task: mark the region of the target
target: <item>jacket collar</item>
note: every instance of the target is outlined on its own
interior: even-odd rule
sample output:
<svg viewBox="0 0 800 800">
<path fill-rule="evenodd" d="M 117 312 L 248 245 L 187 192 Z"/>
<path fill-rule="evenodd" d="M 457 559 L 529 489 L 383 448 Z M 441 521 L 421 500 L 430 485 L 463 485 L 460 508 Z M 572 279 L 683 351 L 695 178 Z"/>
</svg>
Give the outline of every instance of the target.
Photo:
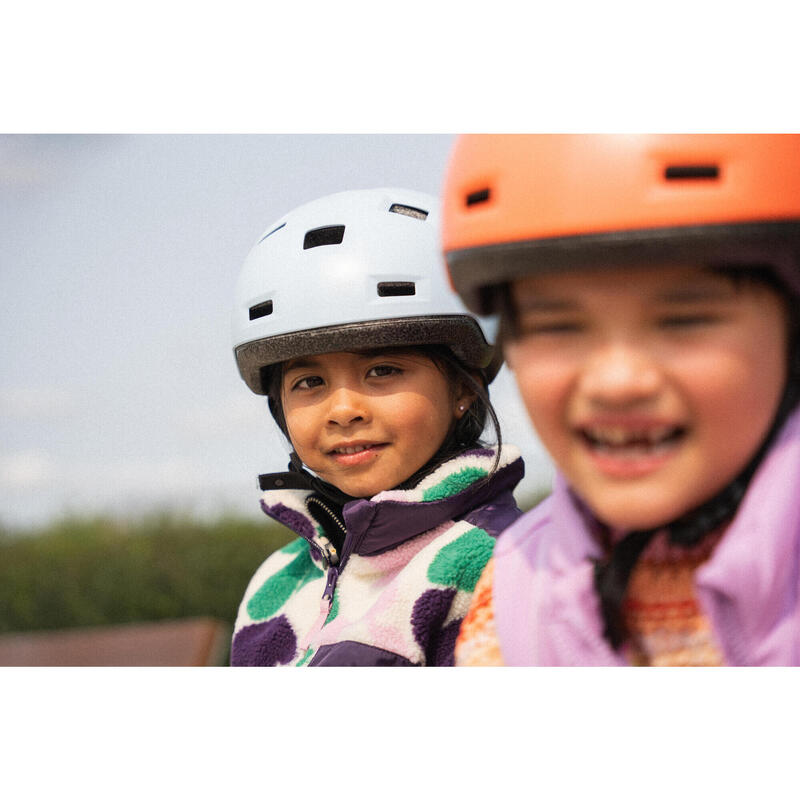
<svg viewBox="0 0 800 800">
<path fill-rule="evenodd" d="M 496 448 L 484 448 L 467 451 L 444 463 L 413 488 L 404 490 L 390 490 L 382 492 L 369 499 L 359 499 L 346 503 L 343 509 L 349 543 L 346 547 L 348 553 L 370 556 L 389 550 L 410 538 L 450 520 L 464 515 L 504 491 L 511 491 L 523 477 L 524 469 L 517 447 L 505 444 L 501 450 L 496 472 L 488 478 L 497 454 Z M 307 488 L 269 489 L 262 494 L 261 507 L 267 515 L 287 526 L 312 544 L 312 552 L 335 563 L 330 557 L 331 545 L 321 528 L 308 511 L 306 500 L 312 492 Z"/>
</svg>

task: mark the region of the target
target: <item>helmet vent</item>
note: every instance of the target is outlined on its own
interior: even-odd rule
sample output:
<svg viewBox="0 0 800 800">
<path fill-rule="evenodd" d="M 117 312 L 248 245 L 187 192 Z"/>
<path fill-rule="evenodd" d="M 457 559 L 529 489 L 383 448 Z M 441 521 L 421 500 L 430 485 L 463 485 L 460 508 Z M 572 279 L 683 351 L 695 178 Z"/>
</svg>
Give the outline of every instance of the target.
<svg viewBox="0 0 800 800">
<path fill-rule="evenodd" d="M 400 214 L 421 220 L 425 220 L 428 216 L 428 212 L 424 210 L 402 204 L 394 203 L 389 209 L 390 212 Z"/>
<path fill-rule="evenodd" d="M 328 226 L 310 230 L 305 234 L 303 246 L 304 250 L 320 246 L 340 244 L 343 240 L 345 228 L 344 224 L 343 225 Z"/>
<path fill-rule="evenodd" d="M 259 241 L 259 243 L 263 241 L 270 236 L 275 233 L 279 230 L 286 226 L 285 222 L 276 227 L 272 230 L 265 234 Z"/>
<path fill-rule="evenodd" d="M 249 308 L 249 318 L 251 321 L 272 314 L 273 310 L 273 300 L 268 300 Z"/>
<path fill-rule="evenodd" d="M 675 165 L 666 167 L 664 175 L 667 180 L 716 180 L 719 176 L 719 167 L 712 164 L 710 165 Z"/>
<path fill-rule="evenodd" d="M 490 197 L 490 188 L 485 188 L 471 193 L 466 196 L 466 205 L 469 206 L 487 202 Z"/>
<path fill-rule="evenodd" d="M 377 285 L 377 292 L 379 297 L 408 296 L 416 295 L 415 282 L 379 282 Z"/>
</svg>

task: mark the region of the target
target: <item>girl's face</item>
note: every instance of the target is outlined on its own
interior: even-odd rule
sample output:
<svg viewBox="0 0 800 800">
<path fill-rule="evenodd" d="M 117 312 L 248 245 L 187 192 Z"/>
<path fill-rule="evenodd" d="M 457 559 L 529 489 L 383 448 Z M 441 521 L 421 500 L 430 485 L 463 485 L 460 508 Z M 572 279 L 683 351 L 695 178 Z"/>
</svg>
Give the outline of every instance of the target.
<svg viewBox="0 0 800 800">
<path fill-rule="evenodd" d="M 300 459 L 320 477 L 346 493 L 356 497 L 369 497 L 396 486 L 412 475 L 432 457 L 444 441 L 453 421 L 463 415 L 471 400 L 469 396 L 454 397 L 447 379 L 430 358 L 412 351 L 378 351 L 369 353 L 340 352 L 290 360 L 285 365 L 281 390 L 284 414 L 291 441 Z"/>
<path fill-rule="evenodd" d="M 569 483 L 600 520 L 619 530 L 643 529 L 664 525 L 710 498 L 742 470 L 762 442 L 775 415 L 786 379 L 787 319 L 783 300 L 772 290 L 745 282 L 737 286 L 729 279 L 692 266 L 579 271 L 526 278 L 513 284 L 512 294 L 518 314 L 519 336 L 505 348 L 534 427 Z"/>
</svg>

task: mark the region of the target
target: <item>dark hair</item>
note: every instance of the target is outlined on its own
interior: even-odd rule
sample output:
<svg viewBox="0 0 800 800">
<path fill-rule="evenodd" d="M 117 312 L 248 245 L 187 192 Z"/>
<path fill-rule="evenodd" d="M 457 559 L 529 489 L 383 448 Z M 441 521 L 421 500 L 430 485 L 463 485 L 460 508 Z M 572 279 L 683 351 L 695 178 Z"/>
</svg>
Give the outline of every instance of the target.
<svg viewBox="0 0 800 800">
<path fill-rule="evenodd" d="M 456 394 L 463 386 L 475 394 L 475 398 L 463 416 L 454 420 L 441 445 L 430 459 L 418 470 L 397 486 L 388 488 L 405 489 L 411 488 L 446 461 L 467 450 L 484 447 L 485 443 L 480 438 L 488 419 L 492 421 L 498 448 L 490 475 L 496 470 L 499 459 L 499 451 L 502 440 L 499 420 L 489 398 L 484 376 L 477 377 L 459 361 L 449 348 L 443 345 L 413 345 L 415 346 L 381 348 L 385 353 L 400 352 L 419 354 L 429 359 L 446 376 L 452 395 Z M 266 392 L 271 413 L 282 432 L 291 443 L 281 401 L 281 394 L 284 362 L 262 369 L 262 384 Z"/>
</svg>

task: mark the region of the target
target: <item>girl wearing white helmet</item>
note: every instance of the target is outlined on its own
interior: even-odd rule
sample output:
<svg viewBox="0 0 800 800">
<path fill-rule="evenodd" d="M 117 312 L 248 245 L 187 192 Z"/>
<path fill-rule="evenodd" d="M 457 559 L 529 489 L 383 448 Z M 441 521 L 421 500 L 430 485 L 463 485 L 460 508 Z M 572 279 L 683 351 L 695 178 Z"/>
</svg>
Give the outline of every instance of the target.
<svg viewBox="0 0 800 800">
<path fill-rule="evenodd" d="M 438 244 L 438 200 L 399 188 L 337 193 L 300 207 L 268 228 L 247 258 L 237 285 L 233 324 L 235 354 L 240 373 L 252 392 L 267 396 L 273 417 L 293 447 L 288 472 L 260 476 L 263 511 L 298 533 L 298 539 L 269 557 L 253 576 L 240 606 L 230 655 L 232 665 L 452 665 L 456 636 L 478 577 L 492 551 L 496 535 L 521 514 L 511 492 L 524 473 L 517 450 L 500 444 L 500 430 L 485 389 L 500 366 L 480 321 L 468 314 L 447 284 Z M 499 444 L 491 448 L 479 441 L 488 415 L 492 419 Z"/>
</svg>

